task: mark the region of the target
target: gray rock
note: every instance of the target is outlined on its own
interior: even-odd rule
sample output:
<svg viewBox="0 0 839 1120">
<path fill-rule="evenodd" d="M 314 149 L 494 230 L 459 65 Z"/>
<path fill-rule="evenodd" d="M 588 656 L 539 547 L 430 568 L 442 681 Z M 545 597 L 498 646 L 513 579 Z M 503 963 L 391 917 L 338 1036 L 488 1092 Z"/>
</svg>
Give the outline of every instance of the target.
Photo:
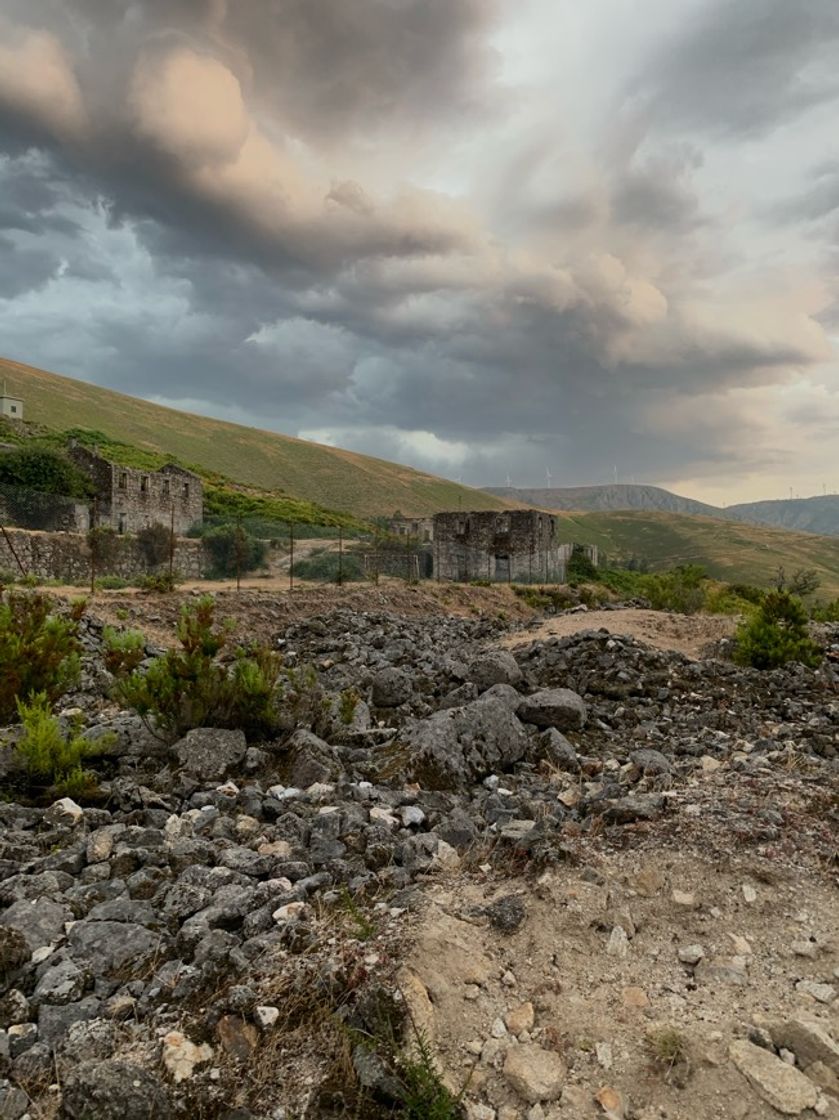
<svg viewBox="0 0 839 1120">
<path fill-rule="evenodd" d="M 46 969 L 40 978 L 31 996 L 31 1003 L 34 1008 L 44 1003 L 61 1006 L 80 999 L 87 983 L 88 976 L 73 960 L 66 959 Z"/>
<path fill-rule="evenodd" d="M 489 919 L 491 926 L 501 932 L 509 934 L 518 931 L 526 916 L 526 908 L 521 898 L 516 895 L 507 895 L 496 900 L 485 908 L 485 912 Z"/>
<path fill-rule="evenodd" d="M 427 789 L 453 789 L 479 780 L 487 774 L 505 770 L 524 757 L 527 747 L 527 736 L 520 722 L 498 698 L 482 697 L 473 703 L 439 712 L 407 729 L 402 740 L 409 752 L 407 771 Z"/>
<path fill-rule="evenodd" d="M 91 995 L 79 1001 L 61 1006 L 42 1004 L 38 1012 L 38 1022 L 39 1040 L 54 1046 L 67 1032 L 74 1023 L 94 1019 L 99 1015 L 102 1001 Z"/>
<path fill-rule="evenodd" d="M 297 729 L 289 740 L 286 749 L 291 760 L 290 775 L 290 785 L 305 789 L 318 782 L 328 782 L 335 779 L 340 775 L 341 769 L 337 753 L 330 745 L 313 733 L 305 729 Z"/>
<path fill-rule="evenodd" d="M 7 926 L 0 925 L 0 973 L 9 976 L 29 961 L 32 951 L 26 938 L 20 929 Z"/>
<path fill-rule="evenodd" d="M 21 1089 L 13 1085 L 6 1079 L 0 1079 L 0 1119 L 5 1120 L 20 1120 L 28 1112 L 30 1101 L 26 1093 Z"/>
<path fill-rule="evenodd" d="M 168 746 L 164 739 L 154 734 L 143 722 L 139 716 L 125 713 L 86 729 L 85 733 L 86 737 L 101 745 L 98 752 L 108 757 L 163 758 L 168 754 Z"/>
<path fill-rule="evenodd" d="M 477 656 L 472 662 L 468 670 L 468 677 L 478 688 L 482 692 L 494 685 L 501 684 L 516 686 L 522 681 L 523 675 L 521 670 L 513 655 L 507 650 L 489 650 Z"/>
<path fill-rule="evenodd" d="M 393 667 L 388 667 L 378 671 L 373 678 L 372 685 L 372 702 L 374 707 L 387 708 L 397 707 L 409 701 L 413 693 L 413 684 L 409 675 L 403 670 Z"/>
<path fill-rule="evenodd" d="M 561 731 L 580 729 L 584 727 L 588 715 L 585 703 L 580 695 L 568 689 L 560 688 L 553 688 L 539 691 L 523 699 L 517 711 L 518 717 L 524 722 L 534 724 L 539 727 L 553 727 Z"/>
<path fill-rule="evenodd" d="M 538 738 L 538 746 L 529 753 L 534 761 L 543 758 L 558 769 L 575 772 L 579 770 L 580 765 L 577 753 L 570 741 L 554 727 L 550 727 Z"/>
<path fill-rule="evenodd" d="M 168 1120 L 172 1115 L 171 1106 L 165 1090 L 159 1079 L 146 1070 L 128 1063 L 113 1060 L 109 1061 L 88 1061 L 74 1067 L 66 1075 L 63 1088 L 62 1102 L 65 1113 L 72 1120 L 164 1120 Z"/>
<path fill-rule="evenodd" d="M 244 733 L 239 730 L 229 730 L 214 728 L 197 728 L 188 732 L 186 736 L 173 745 L 173 750 L 180 764 L 186 772 L 203 781 L 219 780 L 224 778 L 242 763 L 247 749 L 247 745 Z"/>
<path fill-rule="evenodd" d="M 95 969 L 99 974 L 120 968 L 132 962 L 141 962 L 160 949 L 160 937 L 142 926 L 130 922 L 96 921 L 92 922 L 77 922 L 70 928 L 69 941 L 71 954 L 77 962 Z"/>
<path fill-rule="evenodd" d="M 19 931 L 25 939 L 31 951 L 55 943 L 64 937 L 65 923 L 72 921 L 74 916 L 69 908 L 49 898 L 40 897 L 28 899 L 22 899 L 12 904 L 0 917 L 0 921 L 3 925 Z"/>
<path fill-rule="evenodd" d="M 772 1024 L 770 1030 L 772 1041 L 778 1048 L 786 1048 L 793 1052 L 803 1068 L 817 1062 L 823 1063 L 839 1077 L 839 1045 L 828 1032 L 824 1024 L 807 1019 L 790 1019 Z"/>
<path fill-rule="evenodd" d="M 630 760 L 644 774 L 653 776 L 670 774 L 672 767 L 666 756 L 656 749 L 644 748 L 630 752 Z"/>
</svg>

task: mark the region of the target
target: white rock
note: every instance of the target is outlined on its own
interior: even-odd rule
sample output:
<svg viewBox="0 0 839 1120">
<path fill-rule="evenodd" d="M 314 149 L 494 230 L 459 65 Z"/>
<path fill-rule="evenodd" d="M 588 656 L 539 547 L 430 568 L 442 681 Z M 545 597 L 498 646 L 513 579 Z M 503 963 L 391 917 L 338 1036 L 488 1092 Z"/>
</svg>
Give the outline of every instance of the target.
<svg viewBox="0 0 839 1120">
<path fill-rule="evenodd" d="M 209 1062 L 213 1056 L 213 1049 L 209 1044 L 195 1045 L 179 1031 L 172 1031 L 164 1036 L 162 1056 L 164 1065 L 176 1083 L 190 1079 L 193 1075 L 196 1066 Z"/>
<path fill-rule="evenodd" d="M 459 855 L 454 847 L 443 840 L 439 838 L 430 866 L 430 870 L 434 870 L 446 872 L 454 872 L 460 869 L 461 864 L 461 860 Z"/>
<path fill-rule="evenodd" d="M 408 827 L 422 824 L 426 818 L 424 811 L 418 806 L 412 805 L 401 806 L 399 811 L 402 819 L 402 823 L 404 827 Z"/>
<path fill-rule="evenodd" d="M 598 1042 L 595 1046 L 595 1051 L 598 1062 L 603 1069 L 608 1071 L 613 1067 L 613 1053 L 611 1045 L 607 1042 Z"/>
<path fill-rule="evenodd" d="M 279 1008 L 269 1005 L 260 1005 L 255 1008 L 254 1015 L 257 1025 L 264 1030 L 269 1029 L 275 1025 L 279 1017 Z"/>
<path fill-rule="evenodd" d="M 692 944 L 679 949 L 678 954 L 678 958 L 681 963 L 692 965 L 696 965 L 704 958 L 705 954 L 704 948 L 698 944 Z"/>
<path fill-rule="evenodd" d="M 749 884 L 743 884 L 741 888 L 744 901 L 748 904 L 754 903 L 757 899 L 757 893 L 754 887 Z"/>
<path fill-rule="evenodd" d="M 383 824 L 390 828 L 394 828 L 398 827 L 399 821 L 391 812 L 379 806 L 375 806 L 370 809 L 369 814 L 370 821 Z"/>
<path fill-rule="evenodd" d="M 694 909 L 696 906 L 696 896 L 691 892 L 685 892 L 677 889 L 673 889 L 671 897 L 674 904 L 682 908 L 689 909 Z"/>
<path fill-rule="evenodd" d="M 64 797 L 53 803 L 46 811 L 44 815 L 45 821 L 52 826 L 75 827 L 84 821 L 84 810 L 74 801 L 68 797 Z"/>
<path fill-rule="evenodd" d="M 494 1039 L 499 1039 L 504 1038 L 507 1034 L 507 1028 L 504 1022 L 501 1018 L 496 1018 L 493 1022 L 490 1033 Z"/>
<path fill-rule="evenodd" d="M 283 905 L 272 913 L 273 920 L 277 922 L 283 922 L 298 919 L 305 910 L 305 903 L 301 901 L 295 901 Z"/>
<path fill-rule="evenodd" d="M 606 951 L 608 955 L 622 959 L 627 957 L 629 948 L 629 942 L 626 932 L 622 926 L 616 925 L 612 930 L 606 946 Z"/>
</svg>

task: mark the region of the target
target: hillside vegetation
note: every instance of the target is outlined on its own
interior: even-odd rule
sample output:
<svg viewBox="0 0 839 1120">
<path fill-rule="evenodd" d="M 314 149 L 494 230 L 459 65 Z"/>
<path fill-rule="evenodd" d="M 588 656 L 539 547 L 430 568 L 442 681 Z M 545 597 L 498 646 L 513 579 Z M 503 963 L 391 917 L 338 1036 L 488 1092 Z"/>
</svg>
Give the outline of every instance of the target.
<svg viewBox="0 0 839 1120">
<path fill-rule="evenodd" d="M 839 494 L 790 499 L 768 500 L 717 507 L 675 494 L 661 487 L 646 485 L 613 484 L 592 486 L 537 488 L 487 487 L 486 492 L 510 501 L 554 510 L 615 512 L 633 510 L 702 515 L 723 520 L 734 520 L 829 536 L 839 536 Z"/>
<path fill-rule="evenodd" d="M 839 539 L 697 516 L 637 511 L 603 513 L 558 514 L 568 539 L 581 543 L 596 544 L 611 562 L 622 563 L 634 560 L 656 571 L 685 564 L 700 564 L 715 578 L 736 583 L 751 583 L 769 587 L 781 566 L 789 573 L 798 569 L 815 569 L 821 581 L 821 594 L 830 599 L 839 594 Z"/>
<path fill-rule="evenodd" d="M 26 420 L 54 429 L 84 428 L 97 430 L 140 451 L 172 457 L 247 485 L 273 491 L 283 491 L 299 499 L 364 518 L 399 511 L 413 516 L 451 509 L 496 509 L 508 504 L 493 496 L 401 465 L 287 436 L 182 412 L 5 359 L 0 359 L 0 381 L 5 381 L 10 394 L 23 398 Z"/>
</svg>

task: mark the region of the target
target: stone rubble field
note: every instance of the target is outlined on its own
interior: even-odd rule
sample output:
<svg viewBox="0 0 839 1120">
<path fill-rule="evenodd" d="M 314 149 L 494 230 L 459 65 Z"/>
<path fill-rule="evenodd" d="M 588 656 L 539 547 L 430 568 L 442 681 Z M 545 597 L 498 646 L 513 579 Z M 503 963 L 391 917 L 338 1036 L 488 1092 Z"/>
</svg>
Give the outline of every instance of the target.
<svg viewBox="0 0 839 1120">
<path fill-rule="evenodd" d="M 66 798 L 46 807 L 0 801 L 0 1118 L 88 1120 L 331 1120 L 405 1115 L 400 1083 L 385 1056 L 388 1046 L 426 1056 L 472 1120 L 755 1120 L 783 1116 L 839 1118 L 839 677 L 835 661 L 758 673 L 717 657 L 698 660 L 579 622 L 578 632 L 530 640 L 519 611 L 473 612 L 463 594 L 453 614 L 442 596 L 426 603 L 406 592 L 404 605 L 358 594 L 350 604 L 330 600 L 293 616 L 272 598 L 249 593 L 244 624 L 282 650 L 288 665 L 314 667 L 311 703 L 275 742 L 248 743 L 241 731 L 200 728 L 169 744 L 111 701 L 96 608 L 85 619 L 82 688 L 63 702 L 106 747 L 98 766 L 102 797 L 84 807 Z M 148 608 L 150 641 L 159 647 L 174 608 Z M 143 625 L 143 607 L 135 600 L 131 625 Z M 822 635 L 839 652 L 839 627 Z"/>
</svg>

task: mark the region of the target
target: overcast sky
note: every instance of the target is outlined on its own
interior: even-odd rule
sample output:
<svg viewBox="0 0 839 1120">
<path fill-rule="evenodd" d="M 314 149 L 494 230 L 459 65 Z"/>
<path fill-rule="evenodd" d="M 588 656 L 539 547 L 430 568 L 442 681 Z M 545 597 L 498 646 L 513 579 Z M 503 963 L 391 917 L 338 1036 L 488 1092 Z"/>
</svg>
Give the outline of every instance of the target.
<svg viewBox="0 0 839 1120">
<path fill-rule="evenodd" d="M 716 503 L 839 490 L 839 130 L 839 3 L 835 0 L 388 0 L 0 0 L 0 354 L 167 404 L 373 453 L 476 484 L 571 485 L 619 480 L 658 483 Z"/>
</svg>

